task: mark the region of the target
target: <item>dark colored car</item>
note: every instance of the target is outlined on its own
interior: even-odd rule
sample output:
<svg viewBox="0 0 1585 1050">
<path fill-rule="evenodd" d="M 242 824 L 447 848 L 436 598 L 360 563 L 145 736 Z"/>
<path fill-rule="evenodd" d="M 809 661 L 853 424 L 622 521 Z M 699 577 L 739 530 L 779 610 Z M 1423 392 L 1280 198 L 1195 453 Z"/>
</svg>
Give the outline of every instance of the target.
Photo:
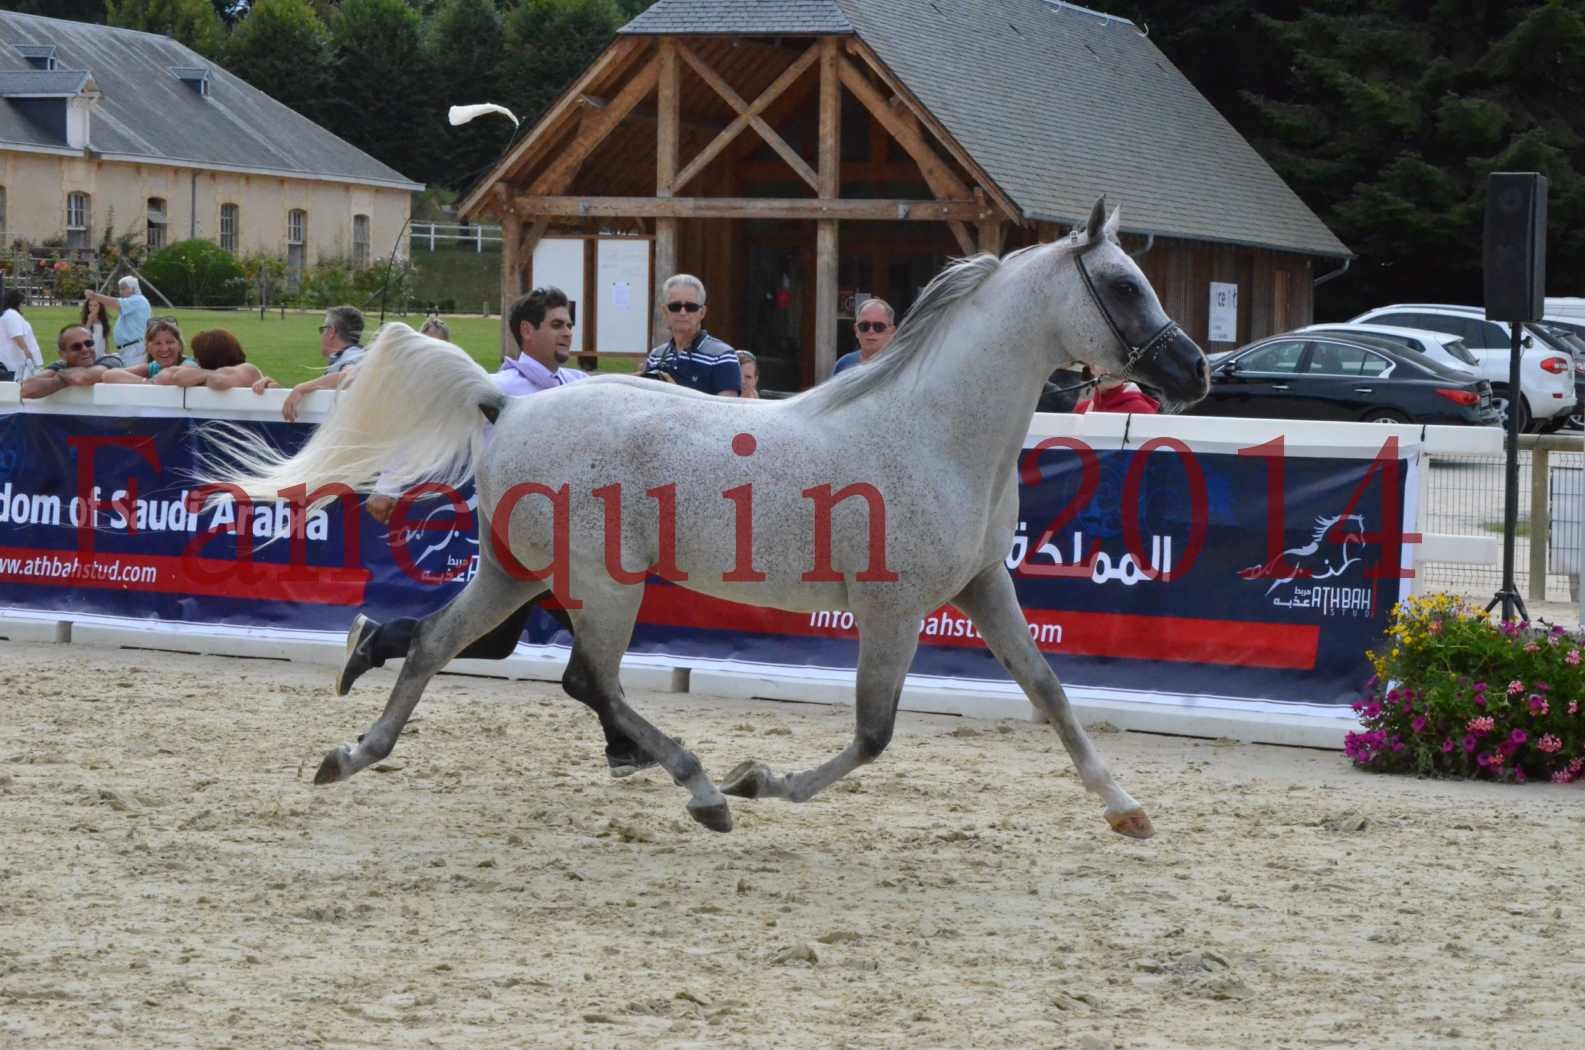
<svg viewBox="0 0 1585 1050">
<path fill-rule="evenodd" d="M 1433 362 L 1382 337 L 1292 333 L 1267 338 L 1211 360 L 1212 387 L 1206 399 L 1185 411 L 1194 415 L 1378 422 L 1409 422 L 1446 425 L 1499 425 L 1501 415 L 1492 407 L 1490 382 Z"/>
</svg>

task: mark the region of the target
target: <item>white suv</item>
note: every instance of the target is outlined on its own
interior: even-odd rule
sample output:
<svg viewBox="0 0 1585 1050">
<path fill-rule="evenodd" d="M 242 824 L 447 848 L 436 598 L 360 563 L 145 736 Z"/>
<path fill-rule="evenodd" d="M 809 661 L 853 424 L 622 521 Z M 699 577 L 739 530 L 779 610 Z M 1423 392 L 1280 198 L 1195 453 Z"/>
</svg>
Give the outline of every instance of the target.
<svg viewBox="0 0 1585 1050">
<path fill-rule="evenodd" d="M 1542 325 L 1525 324 L 1520 375 L 1520 397 L 1511 399 L 1508 389 L 1511 338 L 1507 325 L 1486 320 L 1482 307 L 1436 304 L 1399 304 L 1370 310 L 1353 319 L 1353 323 L 1366 323 L 1445 332 L 1459 337 L 1480 362 L 1480 375 L 1492 384 L 1492 404 L 1502 412 L 1505 427 L 1510 399 L 1517 405 L 1520 429 L 1554 430 L 1566 425 L 1577 404 L 1575 355 Z"/>
</svg>

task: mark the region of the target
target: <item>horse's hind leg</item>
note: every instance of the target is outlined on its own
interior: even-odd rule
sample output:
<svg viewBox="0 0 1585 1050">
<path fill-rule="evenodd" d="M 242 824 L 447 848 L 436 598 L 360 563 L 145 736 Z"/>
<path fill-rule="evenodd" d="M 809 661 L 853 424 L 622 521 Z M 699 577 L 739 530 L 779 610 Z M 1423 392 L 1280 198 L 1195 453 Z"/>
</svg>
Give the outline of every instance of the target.
<svg viewBox="0 0 1585 1050">
<path fill-rule="evenodd" d="M 579 595 L 584 607 L 571 611 L 574 627 L 573 649 L 562 681 L 566 693 L 595 710 L 604 725 L 613 725 L 668 771 L 676 783 L 691 793 L 687 808 L 691 817 L 709 829 L 724 832 L 732 830 L 731 813 L 726 799 L 705 772 L 698 758 L 641 716 L 627 703 L 619 682 L 620 661 L 629 643 L 642 595 L 642 587 L 608 584 L 597 591 Z"/>
<path fill-rule="evenodd" d="M 1154 830 L 1142 806 L 1115 783 L 1072 710 L 1059 679 L 1039 652 L 1029 634 L 1027 622 L 1018 603 L 1011 577 L 1000 562 L 982 571 L 951 603 L 970 617 L 1003 667 L 1053 723 L 1086 788 L 1100 795 L 1105 803 L 1104 815 L 1114 831 L 1136 838 L 1148 838 Z"/>
<path fill-rule="evenodd" d="M 535 595 L 546 584 L 513 579 L 491 561 L 481 559 L 480 571 L 452 602 L 419 622 L 412 643 L 390 697 L 379 719 L 353 744 L 342 745 L 327 753 L 315 776 L 315 784 L 327 784 L 342 780 L 389 755 L 430 679 L 471 642 L 479 638 Z"/>
<path fill-rule="evenodd" d="M 750 798 L 769 797 L 801 802 L 809 799 L 855 769 L 875 760 L 891 742 L 902 685 L 918 645 L 918 616 L 889 616 L 879 623 L 869 616 L 859 619 L 860 647 L 856 683 L 854 740 L 840 754 L 815 769 L 793 774 L 778 775 L 761 762 L 747 761 L 734 768 L 721 784 L 724 793 Z"/>
</svg>

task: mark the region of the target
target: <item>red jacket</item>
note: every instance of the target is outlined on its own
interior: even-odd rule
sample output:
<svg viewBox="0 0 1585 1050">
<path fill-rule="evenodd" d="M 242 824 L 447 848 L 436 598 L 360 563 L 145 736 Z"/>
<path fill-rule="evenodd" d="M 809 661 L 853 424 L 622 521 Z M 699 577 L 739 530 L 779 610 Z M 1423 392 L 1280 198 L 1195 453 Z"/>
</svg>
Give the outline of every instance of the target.
<svg viewBox="0 0 1585 1050">
<path fill-rule="evenodd" d="M 1078 402 L 1074 409 L 1074 413 L 1084 413 L 1089 411 L 1146 414 L 1157 414 L 1160 408 L 1159 403 L 1144 393 L 1134 383 L 1126 383 L 1109 391 L 1097 391 L 1095 397 Z"/>
</svg>

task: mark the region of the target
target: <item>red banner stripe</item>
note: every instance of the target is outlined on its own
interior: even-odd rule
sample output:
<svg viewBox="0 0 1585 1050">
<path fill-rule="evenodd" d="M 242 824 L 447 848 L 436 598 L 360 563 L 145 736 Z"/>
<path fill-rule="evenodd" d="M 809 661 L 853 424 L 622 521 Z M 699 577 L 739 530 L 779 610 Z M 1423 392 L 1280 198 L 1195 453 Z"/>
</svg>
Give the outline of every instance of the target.
<svg viewBox="0 0 1585 1050">
<path fill-rule="evenodd" d="M 1024 609 L 1032 634 L 1041 651 L 1066 655 L 1310 671 L 1315 667 L 1320 633 L 1317 626 L 1159 616 Z M 647 625 L 787 636 L 855 639 L 859 636 L 848 614 L 790 612 L 750 606 L 688 592 L 678 587 L 648 585 L 638 621 Z M 985 645 L 965 616 L 944 606 L 926 619 L 919 643 L 926 646 L 980 648 Z"/>
</svg>

